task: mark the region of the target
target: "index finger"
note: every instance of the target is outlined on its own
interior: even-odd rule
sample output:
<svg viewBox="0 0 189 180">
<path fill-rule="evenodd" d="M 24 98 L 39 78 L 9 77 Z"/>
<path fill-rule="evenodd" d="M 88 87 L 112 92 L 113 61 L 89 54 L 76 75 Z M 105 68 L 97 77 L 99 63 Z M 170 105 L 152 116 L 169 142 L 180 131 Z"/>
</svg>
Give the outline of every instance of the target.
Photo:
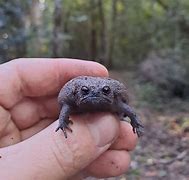
<svg viewBox="0 0 189 180">
<path fill-rule="evenodd" d="M 25 58 L 21 59 L 17 59 L 10 62 L 4 64 L 0 66 L 0 80 L 3 84 L 3 86 L 0 86 L 0 102 L 5 108 L 9 108 L 19 101 L 24 97 L 33 97 L 46 96 L 56 94 L 65 83 L 69 80 L 77 76 L 82 75 L 103 76 L 107 76 L 108 73 L 105 67 L 95 62 L 87 61 L 72 59 L 67 59 L 61 58 L 57 59 L 35 58 Z"/>
</svg>

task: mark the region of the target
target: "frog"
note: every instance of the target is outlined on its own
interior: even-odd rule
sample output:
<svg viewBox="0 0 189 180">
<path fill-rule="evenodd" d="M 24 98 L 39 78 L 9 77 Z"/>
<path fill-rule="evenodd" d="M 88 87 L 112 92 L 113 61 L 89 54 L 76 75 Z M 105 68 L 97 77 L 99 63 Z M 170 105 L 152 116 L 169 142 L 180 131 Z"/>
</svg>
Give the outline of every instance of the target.
<svg viewBox="0 0 189 180">
<path fill-rule="evenodd" d="M 72 132 L 72 130 L 69 125 L 73 123 L 70 119 L 70 115 L 75 114 L 87 113 L 100 112 L 109 112 L 118 116 L 121 121 L 128 121 L 126 117 L 128 117 L 134 133 L 136 133 L 139 137 L 143 135 L 143 129 L 144 127 L 135 112 L 133 108 L 129 105 L 128 88 L 124 84 L 117 80 L 107 77 L 80 76 L 78 76 L 68 81 L 62 88 L 59 93 L 58 98 L 58 102 L 60 106 L 59 124 L 55 131 L 62 130 L 64 134 L 65 138 L 68 138 L 66 129 Z"/>
</svg>

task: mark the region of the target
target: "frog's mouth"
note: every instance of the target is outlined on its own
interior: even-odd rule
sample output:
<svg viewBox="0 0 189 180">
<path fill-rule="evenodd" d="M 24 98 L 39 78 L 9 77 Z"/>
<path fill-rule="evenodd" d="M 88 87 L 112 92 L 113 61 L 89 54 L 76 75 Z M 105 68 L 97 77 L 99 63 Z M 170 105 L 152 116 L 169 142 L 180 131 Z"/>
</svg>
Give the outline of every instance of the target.
<svg viewBox="0 0 189 180">
<path fill-rule="evenodd" d="M 81 105 L 82 104 L 94 104 L 97 103 L 95 104 L 100 105 L 103 104 L 101 105 L 106 104 L 110 104 L 113 102 L 108 98 L 103 96 L 97 97 L 99 96 L 87 96 L 83 98 L 80 100 Z"/>
</svg>

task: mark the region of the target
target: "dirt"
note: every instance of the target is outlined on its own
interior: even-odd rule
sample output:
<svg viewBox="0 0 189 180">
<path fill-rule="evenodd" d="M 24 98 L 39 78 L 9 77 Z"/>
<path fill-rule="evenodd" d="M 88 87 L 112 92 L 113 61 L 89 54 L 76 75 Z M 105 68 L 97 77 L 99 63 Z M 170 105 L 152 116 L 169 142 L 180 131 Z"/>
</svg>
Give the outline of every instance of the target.
<svg viewBox="0 0 189 180">
<path fill-rule="evenodd" d="M 184 117 L 188 117 L 189 120 L 189 114 L 181 114 L 183 113 L 175 115 L 157 115 L 151 114 L 150 118 L 146 120 L 145 125 L 146 131 L 145 135 L 141 139 L 137 147 L 132 156 L 131 168 L 130 169 L 126 176 L 129 179 L 139 179 L 144 180 L 142 179 L 155 180 L 163 179 L 170 180 L 178 180 L 178 179 L 182 180 L 189 179 L 189 170 L 188 166 L 189 162 L 189 133 L 182 128 L 177 124 L 178 120 Z M 150 122 L 149 120 L 154 120 Z"/>
</svg>

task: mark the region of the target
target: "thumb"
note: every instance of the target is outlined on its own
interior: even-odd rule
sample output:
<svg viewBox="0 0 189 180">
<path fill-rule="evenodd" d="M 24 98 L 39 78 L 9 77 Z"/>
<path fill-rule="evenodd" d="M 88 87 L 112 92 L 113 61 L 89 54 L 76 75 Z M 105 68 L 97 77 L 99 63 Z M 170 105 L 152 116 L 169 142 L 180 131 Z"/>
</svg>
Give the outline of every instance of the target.
<svg viewBox="0 0 189 180">
<path fill-rule="evenodd" d="M 110 147 L 114 140 L 118 134 L 119 124 L 115 117 L 109 114 L 100 113 L 92 115 L 90 114 L 80 116 L 76 116 L 72 117 L 74 123 L 70 126 L 74 132 L 70 133 L 68 131 L 68 138 L 66 139 L 62 131 L 55 132 L 55 130 L 58 125 L 57 121 L 39 133 L 32 137 L 16 145 L 4 148 L 0 151 L 1 159 L 0 164 L 0 168 L 4 174 L 0 175 L 6 179 L 14 179 L 15 177 L 18 179 L 46 179 L 44 180 L 53 179 L 67 179 L 73 176 L 78 173 L 82 170 L 99 156 Z M 8 168 L 11 174 L 7 172 Z"/>
</svg>

